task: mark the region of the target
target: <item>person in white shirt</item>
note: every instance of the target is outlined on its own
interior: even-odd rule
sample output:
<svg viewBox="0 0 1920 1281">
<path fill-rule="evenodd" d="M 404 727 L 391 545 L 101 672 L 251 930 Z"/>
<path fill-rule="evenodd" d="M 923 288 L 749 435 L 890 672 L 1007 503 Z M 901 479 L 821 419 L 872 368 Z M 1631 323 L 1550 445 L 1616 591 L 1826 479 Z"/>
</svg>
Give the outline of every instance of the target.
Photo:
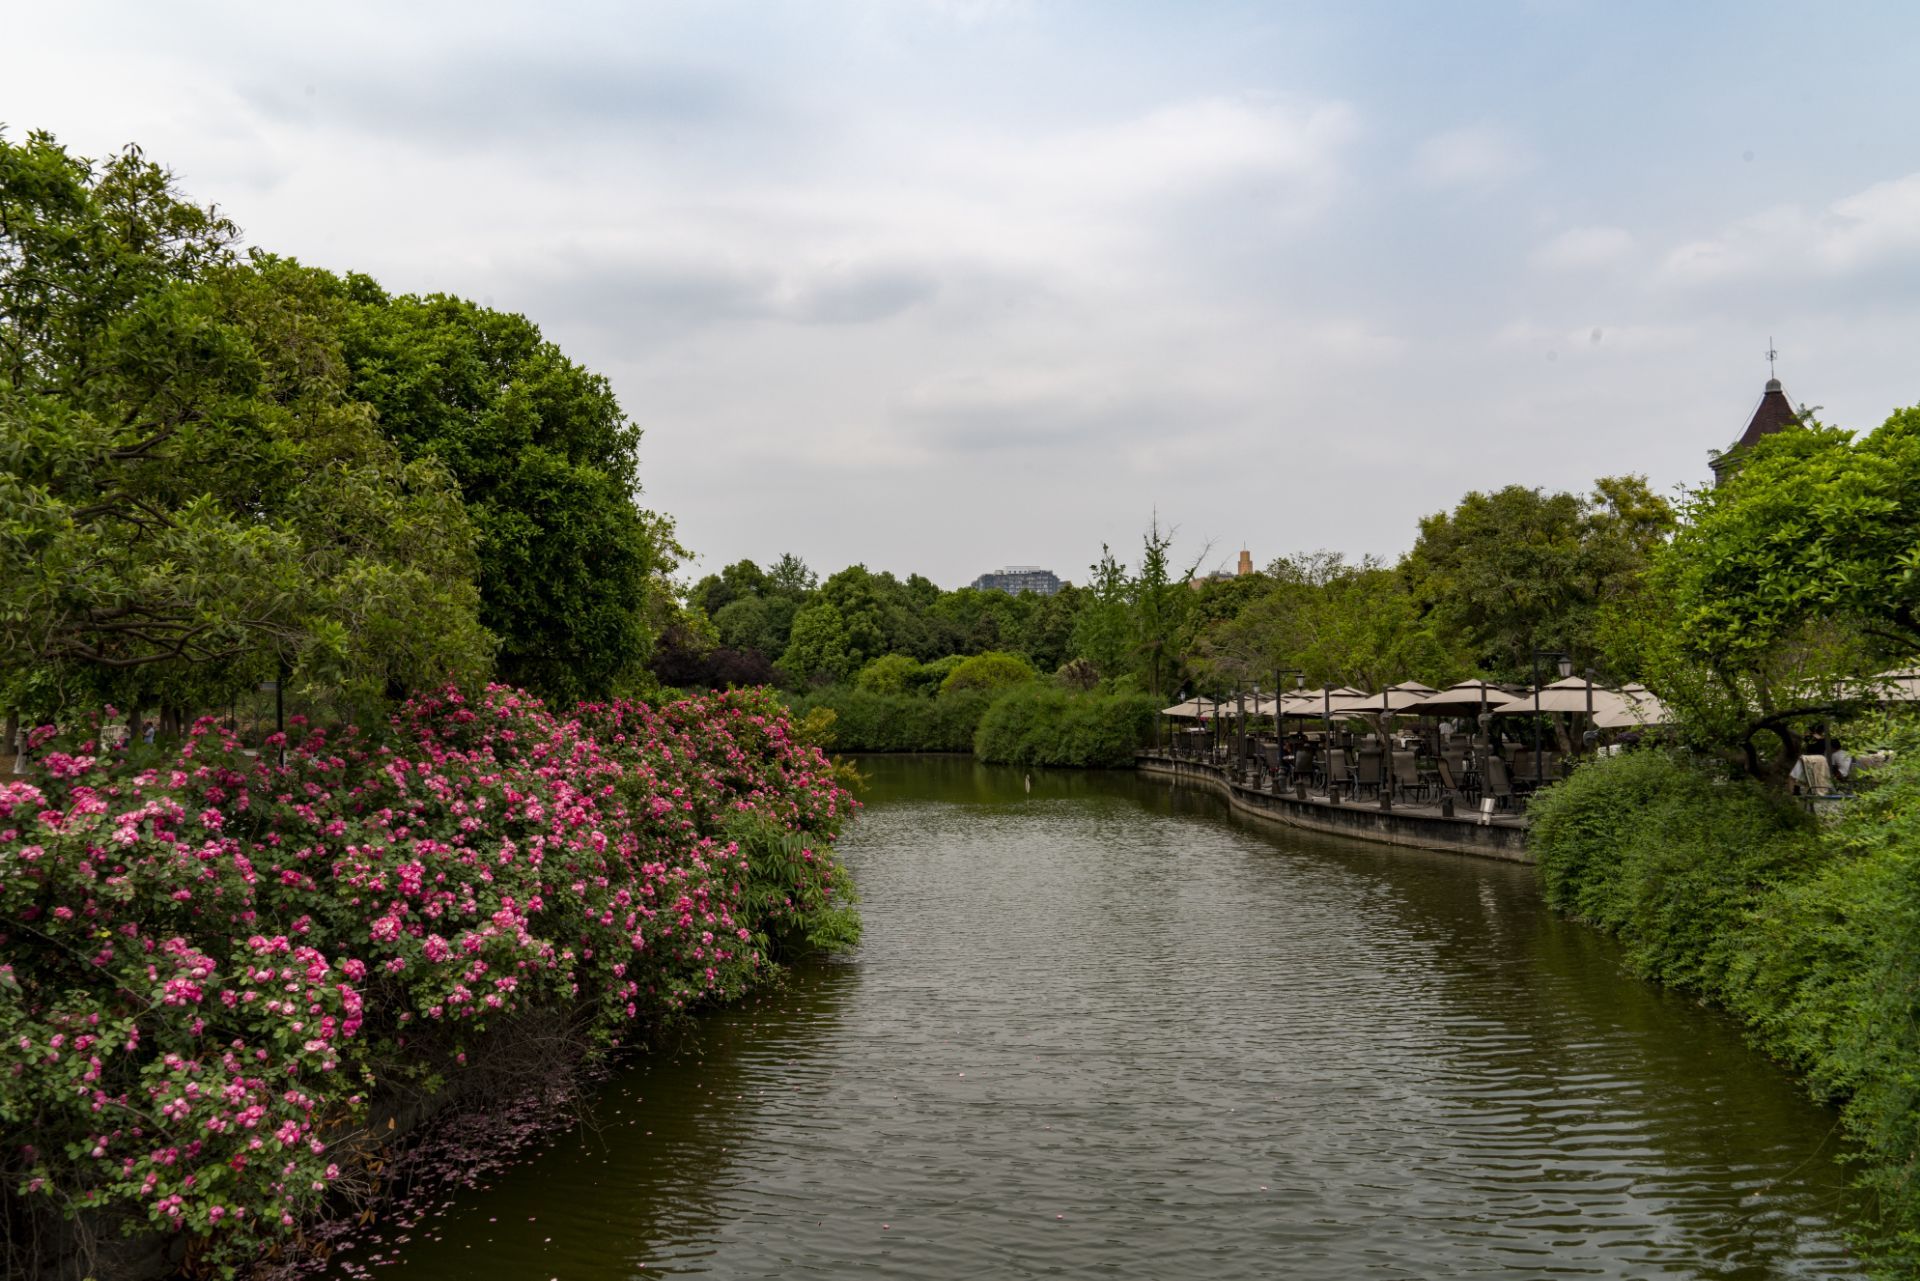
<svg viewBox="0 0 1920 1281">
<path fill-rule="evenodd" d="M 1854 757 L 1836 740 L 1832 742 L 1828 758 L 1829 763 L 1835 776 L 1842 781 L 1849 779 Z"/>
</svg>

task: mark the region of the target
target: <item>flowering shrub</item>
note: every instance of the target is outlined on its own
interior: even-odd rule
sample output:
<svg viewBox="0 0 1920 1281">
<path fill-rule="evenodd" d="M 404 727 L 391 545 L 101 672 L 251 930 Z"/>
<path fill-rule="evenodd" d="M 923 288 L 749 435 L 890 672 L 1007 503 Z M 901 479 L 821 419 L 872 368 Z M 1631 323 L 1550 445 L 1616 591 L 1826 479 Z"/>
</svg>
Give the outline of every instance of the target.
<svg viewBox="0 0 1920 1281">
<path fill-rule="evenodd" d="M 635 703 L 584 706 L 565 720 L 519 692 L 495 686 L 474 701 L 451 689 L 407 703 L 381 741 L 296 726 L 285 766 L 249 754 L 207 722 L 161 767 L 135 770 L 90 742 L 59 750 L 42 735 L 39 773 L 0 783 L 0 1120 L 9 1144 L 0 1159 L 14 1211 L 117 1212 L 134 1223 L 206 1237 L 213 1257 L 234 1257 L 291 1228 L 325 1193 L 366 1122 L 370 1096 L 403 1082 L 431 1090 L 485 1049 L 484 1032 L 516 1014 L 558 1015 L 580 1043 L 602 1050 L 652 1019 L 743 991 L 787 947 L 857 939 L 848 886 L 830 844 L 854 806 L 821 752 L 794 739 L 785 711 L 762 692 L 740 690 L 653 707 Z"/>
</svg>

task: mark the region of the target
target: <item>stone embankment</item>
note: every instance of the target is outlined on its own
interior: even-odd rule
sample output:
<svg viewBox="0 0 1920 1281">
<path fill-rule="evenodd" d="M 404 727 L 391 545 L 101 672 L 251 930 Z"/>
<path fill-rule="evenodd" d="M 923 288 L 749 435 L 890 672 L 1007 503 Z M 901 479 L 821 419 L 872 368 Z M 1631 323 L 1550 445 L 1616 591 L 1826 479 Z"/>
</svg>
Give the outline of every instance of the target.
<svg viewBox="0 0 1920 1281">
<path fill-rule="evenodd" d="M 1389 808 L 1372 799 L 1334 800 L 1323 794 L 1271 790 L 1268 786 L 1239 779 L 1225 766 L 1149 749 L 1136 755 L 1136 766 L 1141 773 L 1167 777 L 1184 784 L 1209 788 L 1225 796 L 1236 812 L 1260 819 L 1309 830 L 1387 844 L 1448 851 L 1518 862 L 1530 862 L 1525 819 L 1507 812 L 1485 817 L 1477 812 L 1448 815 L 1438 805 L 1412 805 L 1396 802 Z"/>
</svg>

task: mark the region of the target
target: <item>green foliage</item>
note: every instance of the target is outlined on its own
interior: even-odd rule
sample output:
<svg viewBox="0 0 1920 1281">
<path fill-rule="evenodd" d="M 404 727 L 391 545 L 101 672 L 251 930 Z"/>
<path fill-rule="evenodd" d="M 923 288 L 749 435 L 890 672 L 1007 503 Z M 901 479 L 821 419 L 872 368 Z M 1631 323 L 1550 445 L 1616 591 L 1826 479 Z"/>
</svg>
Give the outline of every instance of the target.
<svg viewBox="0 0 1920 1281">
<path fill-rule="evenodd" d="M 1743 943 L 1741 932 L 1748 915 L 1777 885 L 1805 874 L 1817 851 L 1810 822 L 1794 803 L 1747 780 L 1732 779 L 1684 754 L 1644 750 L 1587 762 L 1562 784 L 1546 790 L 1532 804 L 1530 841 L 1550 904 L 1621 936 L 1636 971 L 1669 984 L 1724 999 L 1727 974 Z"/>
<path fill-rule="evenodd" d="M 975 755 L 989 763 L 1090 768 L 1119 768 L 1132 766 L 1135 752 L 1150 739 L 1158 700 L 1143 694 L 1082 693 L 1035 683 L 1017 686 L 1000 694 L 988 707 L 973 741 Z"/>
<path fill-rule="evenodd" d="M 922 665 L 910 656 L 899 654 L 888 654 L 869 663 L 859 672 L 855 682 L 856 688 L 866 692 L 894 695 L 920 692 Z"/>
<path fill-rule="evenodd" d="M 1914 1275 L 1920 1260 L 1920 1028 L 1914 1018 L 1914 993 L 1920 990 L 1920 731 L 1910 726 L 1896 732 L 1890 762 L 1877 769 L 1835 825 L 1818 828 L 1774 793 L 1750 781 L 1724 779 L 1694 758 L 1647 752 L 1595 761 L 1535 800 L 1531 841 L 1550 903 L 1621 935 L 1634 968 L 1724 1005 L 1741 1018 L 1761 1047 L 1802 1071 L 1815 1094 L 1842 1101 L 1841 1121 L 1859 1151 L 1860 1178 L 1882 1230 L 1867 1244 L 1886 1275 Z"/>
<path fill-rule="evenodd" d="M 790 682 L 802 687 L 845 681 L 868 658 L 864 652 L 850 647 L 846 620 L 836 606 L 826 601 L 818 601 L 803 608 L 796 613 L 779 666 Z"/>
<path fill-rule="evenodd" d="M 1073 629 L 1078 612 L 1087 597 L 1085 591 L 1068 582 L 1052 595 L 1020 597 L 1033 603 L 1013 648 L 1028 658 L 1039 671 L 1054 670 L 1074 658 L 1072 646 Z"/>
<path fill-rule="evenodd" d="M 890 651 L 889 632 L 889 588 L 899 588 L 891 575 L 875 576 L 862 565 L 854 565 L 830 577 L 794 617 L 788 644 L 778 663 L 790 680 L 801 686 L 846 681 L 867 662 Z"/>
<path fill-rule="evenodd" d="M 1130 579 L 1124 566 L 1113 556 L 1109 547 L 1103 544 L 1100 561 L 1091 566 L 1087 598 L 1075 622 L 1072 637 L 1073 654 L 1092 664 L 1104 679 L 1116 677 L 1129 670 L 1132 654 L 1131 622 L 1128 606 Z"/>
<path fill-rule="evenodd" d="M 1675 526 L 1673 508 L 1648 488 L 1643 477 L 1601 479 L 1589 498 L 1512 485 L 1492 493 L 1469 493 L 1451 513 L 1438 513 L 1421 520 L 1419 537 L 1400 567 L 1420 607 L 1432 617 L 1437 633 L 1463 642 L 1473 666 L 1491 675 L 1518 679 L 1527 676 L 1531 650 L 1545 646 L 1569 652 L 1581 668 L 1600 661 L 1603 648 L 1598 636 L 1603 611 L 1637 593 L 1643 571 Z"/>
<path fill-rule="evenodd" d="M 13 389 L 71 389 L 101 369 L 100 350 L 118 321 L 142 298 L 170 284 L 192 280 L 206 269 L 231 262 L 239 230 L 212 207 L 202 208 L 180 197 L 171 173 L 147 161 L 135 145 L 98 164 L 69 154 L 50 134 L 36 131 L 21 145 L 0 138 L 0 380 Z"/>
<path fill-rule="evenodd" d="M 944 678 L 938 689 L 942 697 L 967 690 L 998 690 L 1032 681 L 1038 676 L 1034 669 L 1024 658 L 1011 654 L 991 651 L 964 659 Z"/>
<path fill-rule="evenodd" d="M 436 458 L 452 473 L 476 533 L 482 623 L 500 639 L 499 674 L 562 705 L 624 687 L 638 677 L 652 639 L 649 617 L 657 579 L 670 572 L 679 555 L 669 522 L 636 506 L 638 429 L 622 412 L 606 380 L 568 359 L 530 320 L 449 296 L 391 297 L 362 276 L 332 283 L 352 301 L 343 333 L 353 396 L 375 407 L 382 430 L 408 458 Z"/>
<path fill-rule="evenodd" d="M 1743 453 L 1742 464 L 1721 487 L 1694 491 L 1685 507 L 1686 522 L 1654 567 L 1646 607 L 1615 620 L 1614 643 L 1660 689 L 1692 743 L 1732 751 L 1753 775 L 1781 780 L 1799 752 L 1799 733 L 1809 721 L 1843 716 L 1863 700 L 1859 678 L 1912 659 L 1920 642 L 1920 411 L 1902 410 L 1864 440 L 1814 424 L 1769 435 Z"/>
<path fill-rule="evenodd" d="M 1169 558 L 1173 531 L 1160 528 L 1156 515 L 1143 536 L 1141 569 L 1132 575 L 1103 543 L 1101 561 L 1090 567 L 1091 583 L 1081 599 L 1071 634 L 1072 656 L 1090 664 L 1103 680 L 1140 687 L 1161 698 L 1178 683 L 1191 633 L 1195 596 L 1190 582 L 1196 565 L 1176 574 Z"/>
<path fill-rule="evenodd" d="M 1757 443 L 1725 485 L 1695 492 L 1669 568 L 1683 615 L 1675 621 L 1693 652 L 1747 661 L 1780 643 L 1811 616 L 1850 620 L 1883 642 L 1889 657 L 1904 658 L 1920 650 L 1920 410 L 1905 410 L 1892 416 L 1880 430 L 1857 442 L 1851 433 L 1817 426 L 1774 433 Z"/>
<path fill-rule="evenodd" d="M 726 567 L 719 575 L 707 575 L 688 593 L 688 603 L 712 616 L 738 600 L 757 598 L 769 594 L 770 585 L 766 575 L 753 560 L 742 560 Z"/>
<path fill-rule="evenodd" d="M 757 652 L 762 655 L 778 655 L 784 652 L 789 642 L 798 603 L 790 597 L 772 595 L 737 599 L 722 607 L 712 618 L 721 644 L 736 650 Z"/>
<path fill-rule="evenodd" d="M 934 698 L 908 693 L 882 693 L 836 685 L 797 697 L 792 704 L 795 718 L 804 718 L 820 712 L 832 712 L 833 748 L 841 752 L 969 752 L 972 748 L 976 729 L 994 694 L 984 689 L 964 690 Z"/>
<path fill-rule="evenodd" d="M 131 149 L 95 166 L 36 133 L 19 146 L 0 139 L 0 493 L 0 675 L 13 701 L 84 689 L 91 698 L 198 708 L 284 670 L 305 691 L 362 700 L 486 671 L 497 656 L 500 675 L 558 701 L 613 692 L 641 678 L 661 583 L 680 555 L 668 522 L 635 506 L 637 434 L 603 380 L 567 360 L 529 321 L 449 297 L 392 298 L 363 276 L 339 277 L 259 253 L 237 262 L 232 224 L 178 196 L 170 176 Z"/>
<path fill-rule="evenodd" d="M 1145 690 L 1156 699 L 1171 694 L 1195 597 L 1189 585 L 1193 570 L 1176 576 L 1169 558 L 1173 531 L 1160 528 L 1156 514 L 1144 536 L 1140 572 L 1130 585 L 1138 668 Z"/>
<path fill-rule="evenodd" d="M 338 339 L 343 306 L 305 272 L 269 257 L 241 266 L 230 260 L 231 225 L 175 196 L 169 176 L 130 150 L 99 168 L 71 157 L 43 134 L 18 147 L 0 140 L 0 543 L 0 669 L 15 700 L 42 691 L 200 707 L 284 670 L 306 690 L 364 698 L 485 670 L 492 641 L 476 619 L 471 526 L 443 467 L 397 454 L 353 395 Z"/>
<path fill-rule="evenodd" d="M 725 826 L 726 839 L 737 843 L 748 858 L 750 871 L 743 898 L 749 913 L 763 924 L 762 945 L 770 958 L 780 963 L 810 954 L 847 952 L 858 946 L 863 929 L 852 874 L 830 854 L 817 834 L 794 830 L 756 810 L 738 812 Z"/>
<path fill-rule="evenodd" d="M 1194 664 L 1204 683 L 1223 690 L 1256 682 L 1269 686 L 1280 669 L 1300 670 L 1315 685 L 1351 685 L 1372 690 L 1413 678 L 1440 688 L 1465 674 L 1465 655 L 1438 634 L 1431 619 L 1422 615 L 1402 576 L 1371 558 L 1350 566 L 1336 553 L 1319 553 L 1278 561 L 1260 581 L 1265 590 L 1234 615 L 1220 619 L 1201 632 L 1194 645 Z"/>
<path fill-rule="evenodd" d="M 1026 594 L 1015 595 L 996 590 L 981 590 L 965 587 L 941 595 L 931 606 L 926 618 L 927 642 L 939 651 L 970 654 L 1012 647 L 1026 629 L 1042 598 Z"/>
</svg>

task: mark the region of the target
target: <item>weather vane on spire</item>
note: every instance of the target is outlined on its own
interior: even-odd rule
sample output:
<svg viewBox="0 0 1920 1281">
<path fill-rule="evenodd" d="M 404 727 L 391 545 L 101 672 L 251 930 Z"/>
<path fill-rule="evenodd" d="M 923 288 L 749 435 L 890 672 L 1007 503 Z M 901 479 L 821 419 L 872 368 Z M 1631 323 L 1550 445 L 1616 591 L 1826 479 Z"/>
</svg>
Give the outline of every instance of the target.
<svg viewBox="0 0 1920 1281">
<path fill-rule="evenodd" d="M 1769 338 L 1769 347 L 1766 353 L 1766 357 L 1769 363 L 1769 376 L 1771 380 L 1775 375 L 1774 365 L 1777 355 L 1771 336 Z"/>
</svg>

